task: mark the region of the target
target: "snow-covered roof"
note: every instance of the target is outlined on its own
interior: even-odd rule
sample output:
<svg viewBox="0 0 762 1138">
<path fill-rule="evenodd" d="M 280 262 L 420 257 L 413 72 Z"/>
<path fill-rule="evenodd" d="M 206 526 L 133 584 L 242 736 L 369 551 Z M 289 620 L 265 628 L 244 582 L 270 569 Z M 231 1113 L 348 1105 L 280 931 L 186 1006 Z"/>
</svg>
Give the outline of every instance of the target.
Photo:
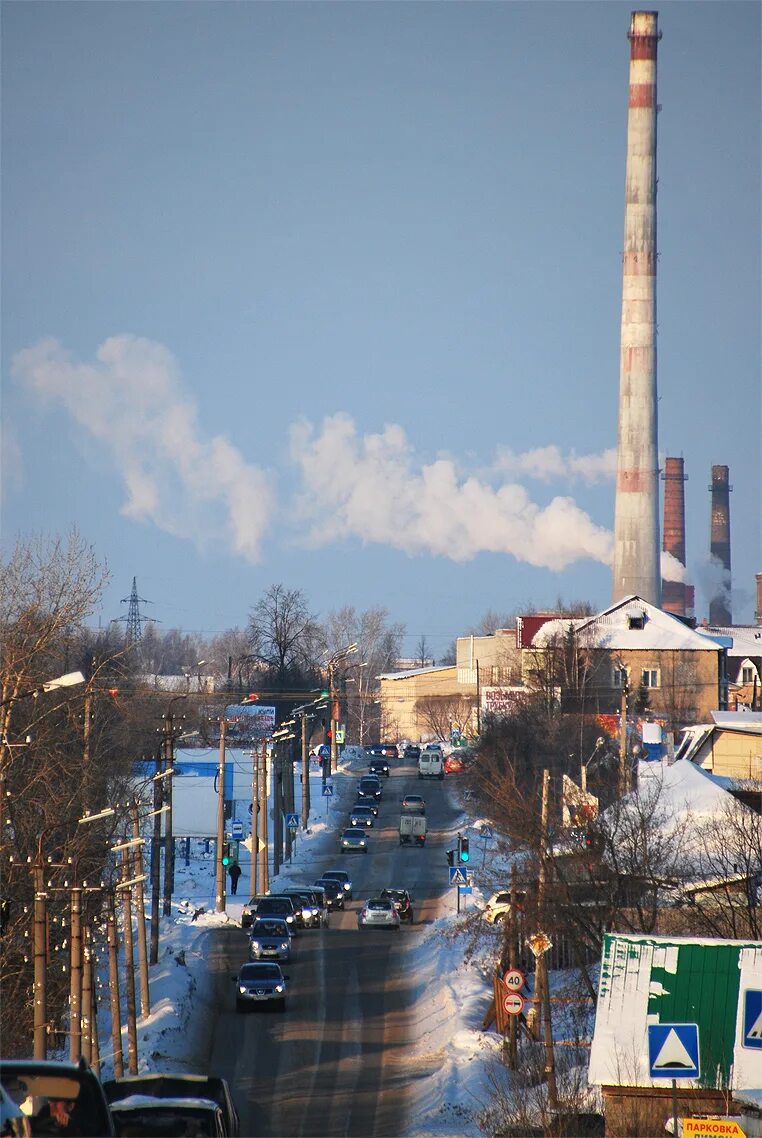
<svg viewBox="0 0 762 1138">
<path fill-rule="evenodd" d="M 587 647 L 616 651 L 646 649 L 650 650 L 719 651 L 722 645 L 708 635 L 698 633 L 676 617 L 655 607 L 636 595 L 625 598 L 593 617 L 551 620 L 544 624 L 533 637 L 533 645 L 543 647 L 554 638 L 562 638 L 571 626 Z"/>
<path fill-rule="evenodd" d="M 428 667 L 379 674 L 376 678 L 384 680 L 395 680 L 406 679 L 422 675 L 433 674 L 454 669 L 454 665 L 442 665 L 444 666 Z"/>
<path fill-rule="evenodd" d="M 754 626 L 701 626 L 696 630 L 699 634 L 711 637 L 722 637 L 731 641 L 728 647 L 728 655 L 733 658 L 758 657 L 762 656 L 762 627 Z"/>
<path fill-rule="evenodd" d="M 726 730 L 742 731 L 757 734 L 762 734 L 762 712 L 754 712 L 746 710 L 732 711 L 716 711 L 712 710 L 711 714 L 716 726 Z"/>
</svg>

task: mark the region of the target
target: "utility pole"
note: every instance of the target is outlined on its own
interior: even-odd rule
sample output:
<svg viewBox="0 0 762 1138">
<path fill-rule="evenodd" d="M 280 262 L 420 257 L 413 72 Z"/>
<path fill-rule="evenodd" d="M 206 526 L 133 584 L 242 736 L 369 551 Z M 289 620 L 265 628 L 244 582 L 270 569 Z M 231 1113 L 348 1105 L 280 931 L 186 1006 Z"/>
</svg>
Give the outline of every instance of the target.
<svg viewBox="0 0 762 1138">
<path fill-rule="evenodd" d="M 34 1058 L 44 1060 L 47 1056 L 47 1005 L 46 972 L 47 957 L 46 950 L 46 914 L 47 893 L 45 892 L 44 869 L 41 838 L 38 846 L 37 859 L 32 868 L 34 888 L 33 937 L 33 951 L 34 973 L 33 992 Z"/>
<path fill-rule="evenodd" d="M 544 1071 L 548 1087 L 548 1099 L 551 1109 L 556 1109 L 558 1103 L 555 1070 L 548 974 L 546 952 L 542 951 L 536 956 L 535 993 L 533 1001 L 536 1011 L 535 1025 L 542 1025 L 542 1036 L 544 1044 L 545 1062 Z M 540 855 L 538 889 L 538 914 L 540 922 L 545 923 L 545 900 L 547 869 L 548 821 L 549 807 L 549 772 L 547 768 L 543 771 L 540 837 Z"/>
<path fill-rule="evenodd" d="M 280 869 L 282 856 L 283 802 L 282 785 L 283 781 L 282 762 L 282 744 L 276 742 L 273 749 L 272 776 L 273 824 L 273 874 L 277 875 Z"/>
<path fill-rule="evenodd" d="M 151 924 L 150 947 L 150 964 L 158 963 L 159 950 L 161 879 L 161 822 L 163 810 L 163 773 L 166 760 L 166 732 L 162 741 L 161 750 L 156 762 L 156 769 L 153 781 L 153 831 L 151 845 Z"/>
<path fill-rule="evenodd" d="M 518 966 L 518 926 L 517 907 L 518 893 L 516 885 L 516 868 L 514 864 L 511 873 L 511 895 L 510 912 L 508 924 L 508 965 L 511 970 L 515 970 Z M 517 1063 L 517 1015 L 508 1015 L 507 1064 L 510 1070 L 515 1070 Z"/>
<path fill-rule="evenodd" d="M 223 715 L 219 719 L 220 731 L 219 756 L 217 782 L 217 796 L 216 851 L 215 850 L 216 864 L 215 886 L 216 898 L 216 912 L 226 912 L 226 897 L 225 868 L 222 863 L 222 858 L 225 830 L 224 798 L 225 788 L 225 765 L 226 759 L 225 748 L 226 722 Z"/>
<path fill-rule="evenodd" d="M 301 718 L 301 756 L 302 778 L 302 829 L 307 832 L 310 807 L 310 771 L 308 747 L 308 737 L 307 726 L 308 718 L 306 712 L 303 712 Z"/>
<path fill-rule="evenodd" d="M 91 930 L 89 924 L 85 923 L 82 930 L 82 949 L 83 953 L 82 978 L 82 1009 L 81 1054 L 90 1065 L 92 1060 L 92 1040 L 95 1026 L 93 1020 L 93 973 L 91 955 L 92 946 L 91 939 Z"/>
<path fill-rule="evenodd" d="M 620 752 L 619 775 L 619 786 L 620 796 L 624 796 L 630 789 L 627 748 L 627 725 L 629 680 L 626 670 L 623 666 L 620 670 L 621 682 L 620 731 Z"/>
<path fill-rule="evenodd" d="M 118 947 L 118 936 L 116 919 L 115 896 L 113 890 L 109 890 L 107 902 L 107 926 L 109 969 L 109 986 L 112 1046 L 114 1070 L 115 1077 L 122 1077 L 124 1073 L 124 1066 L 121 1036 L 121 1016 L 119 986 Z"/>
<path fill-rule="evenodd" d="M 259 808 L 258 825 L 259 830 L 258 839 L 259 879 L 258 885 L 260 893 L 265 894 L 269 891 L 269 857 L 268 853 L 269 837 L 268 810 L 267 775 L 267 740 L 262 742 L 262 753 L 259 768 Z"/>
<path fill-rule="evenodd" d="M 138 1061 L 134 956 L 134 947 L 131 898 L 130 863 L 129 851 L 126 845 L 121 851 L 122 882 L 119 887 L 124 894 L 123 905 L 123 930 L 124 936 L 126 999 L 128 1045 L 128 1073 L 135 1076 L 138 1072 Z"/>
<path fill-rule="evenodd" d="M 260 806 L 259 801 L 259 752 L 254 748 L 251 753 L 252 761 L 252 821 L 250 867 L 250 897 L 257 896 L 257 879 L 259 828 L 258 819 Z"/>
<path fill-rule="evenodd" d="M 82 937 L 82 889 L 77 882 L 77 871 L 75 866 L 75 882 L 71 890 L 70 939 L 70 1019 L 69 1058 L 71 1062 L 77 1062 L 82 1052 L 82 1019 L 83 975 L 82 964 L 83 960 Z"/>
<path fill-rule="evenodd" d="M 136 898 L 140 986 L 141 1014 L 144 1019 L 150 1014 L 150 1000 L 145 910 L 144 881 L 144 868 L 142 842 L 140 831 L 139 808 L 136 800 L 131 807 L 133 842 L 135 848 L 133 862 L 137 888 Z"/>
</svg>

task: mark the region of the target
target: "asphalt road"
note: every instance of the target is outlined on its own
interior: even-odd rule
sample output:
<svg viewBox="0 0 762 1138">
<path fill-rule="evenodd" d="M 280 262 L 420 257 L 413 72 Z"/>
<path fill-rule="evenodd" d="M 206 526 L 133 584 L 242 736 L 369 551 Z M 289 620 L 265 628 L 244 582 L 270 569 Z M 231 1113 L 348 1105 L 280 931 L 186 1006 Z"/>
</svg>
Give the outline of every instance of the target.
<svg viewBox="0 0 762 1138">
<path fill-rule="evenodd" d="M 304 880 L 314 880 L 324 868 L 347 868 L 353 877 L 354 898 L 343 913 L 331 913 L 329 929 L 299 932 L 294 961 L 284 969 L 290 978 L 287 1012 L 259 1011 L 235 1014 L 233 974 L 246 958 L 246 933 L 236 929 L 215 932 L 208 965 L 215 978 L 217 1018 L 210 1026 L 209 1070 L 229 1079 L 241 1117 L 242 1134 L 276 1138 L 321 1138 L 325 1136 L 398 1136 L 405 1133 L 411 1083 L 429 1073 L 413 1056 L 411 1047 L 420 985 L 405 956 L 422 923 L 433 920 L 443 904 L 451 904 L 445 853 L 457 820 L 441 781 L 418 779 L 415 768 L 396 761 L 389 779 L 384 779 L 380 814 L 369 834 L 369 853 L 338 854 L 321 860 Z M 357 929 L 356 913 L 363 900 L 386 886 L 409 889 L 414 900 L 415 924 L 399 930 Z M 406 793 L 421 793 L 427 802 L 428 836 L 425 848 L 399 846 L 399 799 Z M 341 799 L 331 808 L 338 835 L 354 802 L 352 774 L 335 780 Z"/>
</svg>

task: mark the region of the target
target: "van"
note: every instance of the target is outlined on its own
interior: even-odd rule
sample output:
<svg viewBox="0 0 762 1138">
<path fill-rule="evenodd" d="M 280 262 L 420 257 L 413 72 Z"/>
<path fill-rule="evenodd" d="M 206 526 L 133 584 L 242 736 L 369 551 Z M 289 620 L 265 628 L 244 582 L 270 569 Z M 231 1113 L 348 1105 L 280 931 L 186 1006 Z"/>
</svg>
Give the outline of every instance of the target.
<svg viewBox="0 0 762 1138">
<path fill-rule="evenodd" d="M 424 778 L 426 777 L 443 779 L 445 774 L 444 767 L 444 761 L 441 749 L 427 748 L 421 754 L 418 761 L 418 778 Z"/>
</svg>

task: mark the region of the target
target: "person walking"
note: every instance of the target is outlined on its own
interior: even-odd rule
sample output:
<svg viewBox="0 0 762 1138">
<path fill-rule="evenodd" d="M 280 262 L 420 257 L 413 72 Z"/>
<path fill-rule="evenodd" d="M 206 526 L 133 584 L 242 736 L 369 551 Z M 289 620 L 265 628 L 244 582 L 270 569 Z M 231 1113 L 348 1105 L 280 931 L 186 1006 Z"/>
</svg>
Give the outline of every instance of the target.
<svg viewBox="0 0 762 1138">
<path fill-rule="evenodd" d="M 238 882 L 242 872 L 240 867 L 237 862 L 232 862 L 228 870 L 231 881 L 231 893 L 236 896 L 237 892 Z"/>
</svg>

